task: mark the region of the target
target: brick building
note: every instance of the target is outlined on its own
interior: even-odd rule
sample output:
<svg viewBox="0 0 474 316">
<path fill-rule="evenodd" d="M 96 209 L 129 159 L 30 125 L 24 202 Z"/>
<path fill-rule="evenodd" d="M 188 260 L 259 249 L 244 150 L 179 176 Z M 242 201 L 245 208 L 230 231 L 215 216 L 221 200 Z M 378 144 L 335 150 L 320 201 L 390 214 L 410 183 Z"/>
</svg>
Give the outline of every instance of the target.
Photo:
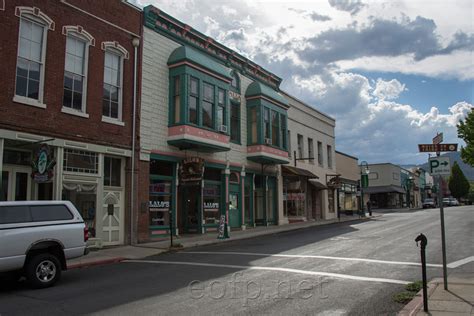
<svg viewBox="0 0 474 316">
<path fill-rule="evenodd" d="M 129 226 L 134 107 L 139 103 L 133 94 L 141 95 L 134 88 L 134 71 L 138 70 L 142 27 L 141 11 L 125 1 L 118 0 L 100 1 L 78 0 L 0 0 L 0 21 L 1 35 L 0 60 L 2 64 L 0 82 L 0 170 L 1 177 L 0 200 L 69 199 L 76 205 L 89 226 L 92 240 L 107 245 L 124 243 L 128 238 Z"/>
</svg>

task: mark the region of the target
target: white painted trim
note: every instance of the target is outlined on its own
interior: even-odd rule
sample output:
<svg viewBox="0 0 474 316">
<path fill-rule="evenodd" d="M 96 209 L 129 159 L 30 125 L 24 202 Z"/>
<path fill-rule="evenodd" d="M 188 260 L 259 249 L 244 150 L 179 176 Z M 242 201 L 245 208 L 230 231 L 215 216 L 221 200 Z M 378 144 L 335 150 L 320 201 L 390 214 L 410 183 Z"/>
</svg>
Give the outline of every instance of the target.
<svg viewBox="0 0 474 316">
<path fill-rule="evenodd" d="M 194 262 L 166 261 L 142 260 L 126 260 L 122 262 L 129 263 L 138 263 L 161 264 L 180 265 L 197 266 L 208 267 L 227 268 L 241 270 L 252 270 L 284 272 L 291 273 L 307 275 L 320 276 L 332 277 L 332 278 L 353 280 L 371 282 L 382 283 L 399 284 L 406 285 L 412 282 L 408 281 L 382 278 L 366 277 L 356 276 L 345 274 L 323 272 L 315 271 L 311 271 L 296 269 L 275 267 L 253 266 L 232 265 Z"/>
<path fill-rule="evenodd" d="M 104 41 L 106 42 L 102 42 L 101 45 L 102 50 L 106 51 L 110 49 L 111 50 L 116 50 L 118 54 L 122 55 L 124 59 L 129 59 L 130 55 L 127 49 L 121 45 L 116 41 Z"/>
<path fill-rule="evenodd" d="M 46 109 L 47 105 L 37 100 L 29 98 L 22 96 L 15 95 L 13 98 L 13 102 L 35 107 L 39 108 Z"/>
<path fill-rule="evenodd" d="M 5 9 L 5 0 L 1 0 L 0 5 L 0 11 L 4 11 Z M 1 169 L 0 172 L 1 174 Z"/>
<path fill-rule="evenodd" d="M 40 8 L 34 7 L 19 6 L 15 7 L 15 15 L 20 18 L 24 15 L 31 16 L 38 20 L 39 19 L 41 23 L 46 24 L 49 30 L 54 31 L 55 29 L 55 23 L 52 19 L 39 9 Z"/>
<path fill-rule="evenodd" d="M 65 114 L 73 115 L 85 118 L 89 118 L 89 114 L 73 109 L 66 107 L 63 106 L 61 110 L 62 113 L 67 113 Z"/>
<path fill-rule="evenodd" d="M 102 116 L 102 122 L 106 123 L 113 124 L 121 126 L 125 126 L 125 123 L 122 121 L 115 119 L 110 118 L 105 116 Z"/>
<path fill-rule="evenodd" d="M 85 31 L 83 27 L 79 25 L 75 26 L 71 25 L 64 25 L 62 29 L 62 34 L 66 36 L 72 35 L 78 37 L 87 42 L 92 46 L 95 46 L 95 39 L 89 32 Z"/>
</svg>

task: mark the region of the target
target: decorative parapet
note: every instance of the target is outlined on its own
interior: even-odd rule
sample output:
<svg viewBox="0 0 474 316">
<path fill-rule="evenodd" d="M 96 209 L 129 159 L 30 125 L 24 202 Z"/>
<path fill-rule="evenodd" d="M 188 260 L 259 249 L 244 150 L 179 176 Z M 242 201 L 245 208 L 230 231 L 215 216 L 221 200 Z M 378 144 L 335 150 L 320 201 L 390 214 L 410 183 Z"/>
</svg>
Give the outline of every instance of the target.
<svg viewBox="0 0 474 316">
<path fill-rule="evenodd" d="M 270 72 L 262 68 L 255 63 L 212 39 L 169 15 L 153 6 L 150 5 L 144 8 L 144 22 L 145 26 L 158 32 L 164 34 L 173 38 L 179 42 L 196 48 L 212 56 L 221 63 L 227 66 L 238 70 L 243 74 L 268 85 L 277 90 L 282 80 L 282 79 Z"/>
</svg>

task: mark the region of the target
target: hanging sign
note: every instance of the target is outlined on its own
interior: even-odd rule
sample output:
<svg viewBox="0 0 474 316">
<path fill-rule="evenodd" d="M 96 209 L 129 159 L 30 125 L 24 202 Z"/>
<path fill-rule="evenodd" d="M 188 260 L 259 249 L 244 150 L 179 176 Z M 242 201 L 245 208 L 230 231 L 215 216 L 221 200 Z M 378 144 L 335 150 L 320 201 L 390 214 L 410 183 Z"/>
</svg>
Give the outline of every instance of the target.
<svg viewBox="0 0 474 316">
<path fill-rule="evenodd" d="M 198 181 L 202 180 L 203 173 L 204 167 L 204 161 L 202 158 L 196 157 L 191 157 L 193 158 L 188 158 L 184 159 L 180 167 L 180 178 L 182 182 Z"/>
<path fill-rule="evenodd" d="M 47 144 L 43 144 L 39 149 L 36 154 L 31 164 L 33 171 L 31 176 L 35 182 L 40 183 L 44 183 L 51 182 L 54 176 L 53 171 L 54 166 L 56 165 L 56 161 L 53 156 L 50 148 Z"/>
</svg>

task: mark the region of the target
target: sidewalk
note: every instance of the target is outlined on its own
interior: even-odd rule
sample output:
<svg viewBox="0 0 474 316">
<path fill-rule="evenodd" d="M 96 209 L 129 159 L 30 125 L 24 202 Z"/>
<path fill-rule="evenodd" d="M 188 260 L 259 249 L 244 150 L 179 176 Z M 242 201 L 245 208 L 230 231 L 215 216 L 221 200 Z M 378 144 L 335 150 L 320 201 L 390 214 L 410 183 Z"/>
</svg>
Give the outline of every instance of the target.
<svg viewBox="0 0 474 316">
<path fill-rule="evenodd" d="M 261 226 L 249 228 L 245 230 L 230 231 L 230 239 L 217 239 L 217 232 L 202 235 L 182 236 L 173 238 L 173 245 L 181 244 L 182 248 L 176 248 L 180 249 L 214 244 L 257 237 L 316 226 L 327 225 L 336 223 L 363 220 L 370 220 L 370 216 L 360 219 L 357 215 L 351 216 L 341 215 L 340 220 L 336 219 L 317 221 L 311 221 L 281 225 L 282 226 Z M 115 263 L 128 259 L 139 259 L 169 251 L 170 239 L 159 241 L 140 244 L 133 246 L 128 245 L 115 247 L 108 247 L 98 250 L 91 251 L 88 255 L 76 259 L 68 260 L 67 263 L 68 269 L 84 268 L 90 266 Z M 383 216 L 374 212 L 372 218 Z"/>
<path fill-rule="evenodd" d="M 467 315 L 474 315 L 474 277 L 470 276 L 471 277 L 464 277 L 458 276 L 448 277 L 448 291 L 444 290 L 443 278 L 437 278 L 431 281 L 428 285 L 428 313 L 423 312 L 423 303 L 422 290 L 418 293 L 414 299 L 409 303 L 399 312 L 398 316 L 427 315 L 452 315 L 456 316 Z"/>
</svg>

